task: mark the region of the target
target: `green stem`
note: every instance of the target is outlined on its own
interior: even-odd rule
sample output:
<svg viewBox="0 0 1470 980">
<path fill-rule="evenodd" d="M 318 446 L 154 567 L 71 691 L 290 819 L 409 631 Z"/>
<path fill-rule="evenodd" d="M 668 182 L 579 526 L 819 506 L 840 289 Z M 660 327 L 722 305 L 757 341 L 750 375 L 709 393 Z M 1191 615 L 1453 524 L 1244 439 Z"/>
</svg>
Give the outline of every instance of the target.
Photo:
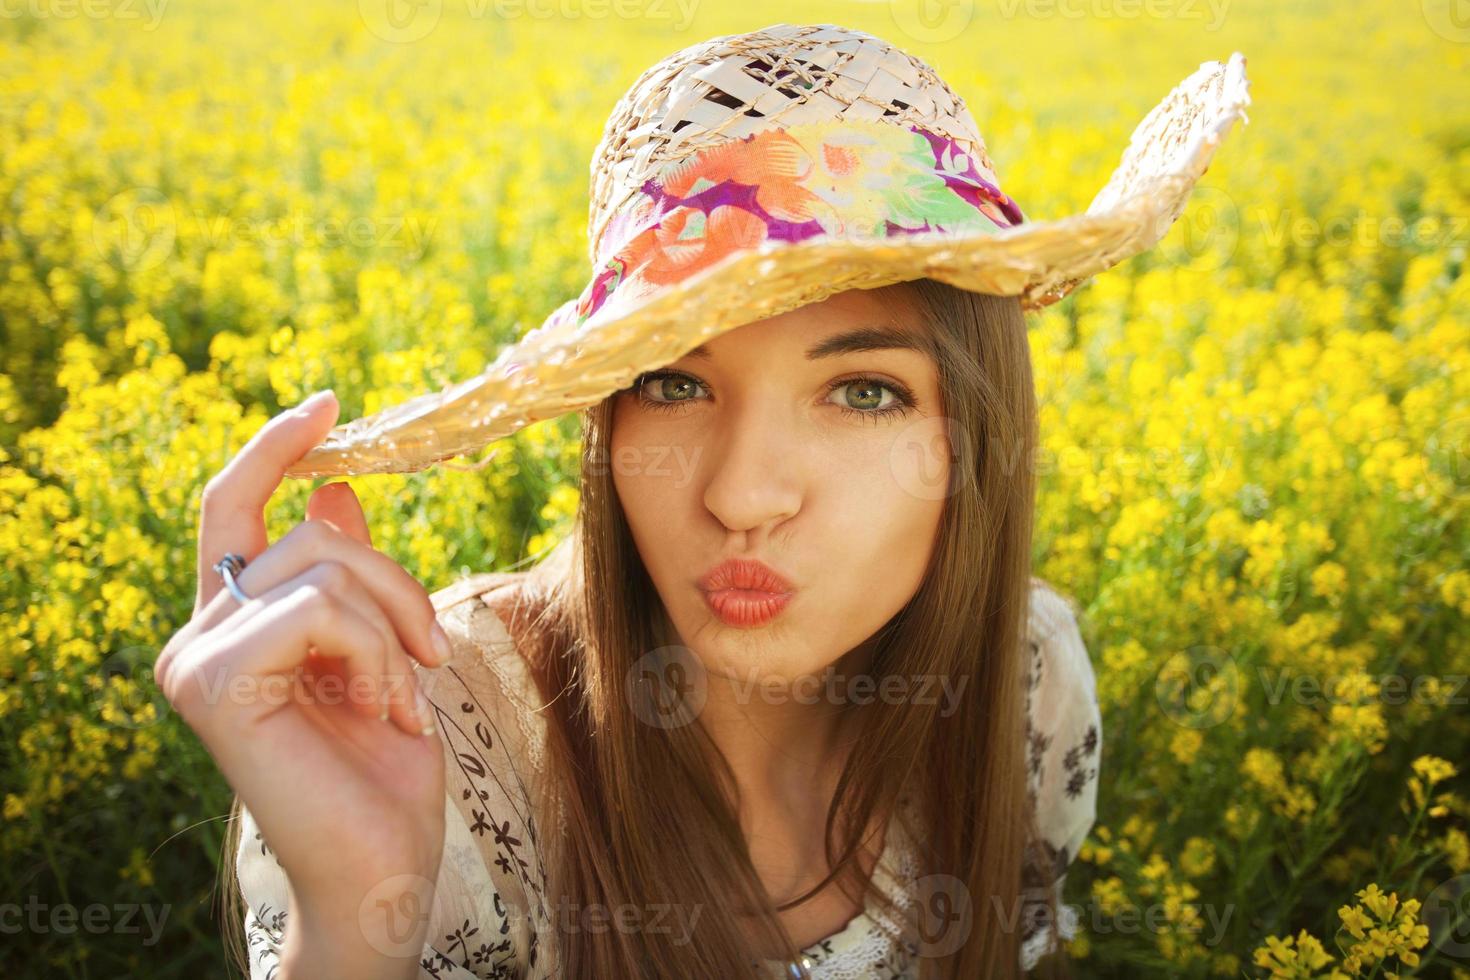
<svg viewBox="0 0 1470 980">
<path fill-rule="evenodd" d="M 66 885 L 66 876 L 60 871 L 49 833 L 43 830 L 37 837 L 46 855 L 47 861 L 57 885 L 63 904 L 68 906 L 72 905 Z M 83 980 L 87 978 L 86 959 L 81 961 Z M 68 976 L 75 977 L 76 973 L 70 962 L 67 966 Z M 30 815 L 32 825 L 36 830 L 41 830 L 36 824 L 36 819 L 33 810 Z"/>
<path fill-rule="evenodd" d="M 1403 856 L 1405 848 L 1412 843 L 1414 835 L 1428 806 L 1428 794 L 1426 789 L 1425 801 L 1418 807 L 1407 831 L 1394 851 L 1393 861 L 1389 869 L 1390 873 L 1395 870 L 1403 863 Z"/>
</svg>

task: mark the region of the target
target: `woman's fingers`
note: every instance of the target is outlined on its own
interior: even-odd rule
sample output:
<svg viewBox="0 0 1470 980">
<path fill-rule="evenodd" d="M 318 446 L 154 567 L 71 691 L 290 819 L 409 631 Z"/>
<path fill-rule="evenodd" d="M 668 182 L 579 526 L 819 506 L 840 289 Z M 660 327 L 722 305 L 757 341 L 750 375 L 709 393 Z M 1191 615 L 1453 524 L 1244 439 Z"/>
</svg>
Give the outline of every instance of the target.
<svg viewBox="0 0 1470 980">
<path fill-rule="evenodd" d="M 350 485 L 340 481 L 321 485 L 309 497 L 306 509 L 306 519 L 323 521 L 332 525 L 349 538 L 369 547 L 372 546 L 370 531 L 360 502 Z"/>
<path fill-rule="evenodd" d="M 404 648 L 426 666 L 437 667 L 448 660 L 447 637 L 443 653 L 436 648 L 435 632 L 442 636 L 431 597 L 421 583 L 388 556 L 354 540 L 325 521 L 306 520 L 249 563 L 235 580 L 245 594 L 253 597 L 299 575 L 318 562 L 332 562 L 347 567 L 386 614 Z M 197 613 L 191 625 L 200 630 L 212 629 L 231 618 L 241 606 L 229 592 L 217 593 L 206 608 Z"/>
<path fill-rule="evenodd" d="M 383 639 L 388 651 L 378 703 L 380 718 L 393 721 L 407 733 L 420 734 L 428 721 L 429 704 L 420 704 L 417 694 L 418 686 L 413 667 L 415 663 L 404 649 L 388 616 L 363 585 L 347 567 L 335 562 L 325 562 L 313 567 L 319 581 L 358 615 L 370 623 Z M 307 668 L 315 673 L 324 672 L 334 674 L 345 684 L 350 664 L 315 650 L 318 655 Z"/>
<path fill-rule="evenodd" d="M 273 547 L 267 541 L 263 509 L 282 481 L 288 467 L 321 441 L 335 423 L 339 410 L 334 395 L 326 390 L 270 420 L 206 486 L 201 507 L 195 616 L 170 642 L 155 663 L 155 677 L 163 687 L 182 651 L 235 650 L 238 636 L 256 636 L 247 663 L 238 665 L 220 653 L 208 654 L 213 672 L 258 677 L 292 671 L 294 683 L 337 680 L 355 685 L 354 708 L 376 716 L 384 713 L 403 729 L 418 734 L 426 724 L 410 655 L 432 668 L 448 661 L 449 649 L 427 591 L 397 563 L 373 549 L 365 515 L 351 486 L 341 482 L 318 488 L 308 501 L 307 519 Z M 248 564 L 235 581 L 251 601 L 243 604 L 227 591 L 213 566 L 230 551 L 244 556 Z M 293 650 L 287 628 L 276 622 L 297 609 L 312 640 Z M 320 643 L 316 637 L 330 632 L 333 621 L 354 638 L 355 647 L 338 637 Z M 263 657 L 286 658 L 262 674 Z M 212 631 L 222 634 L 217 643 L 195 641 Z M 219 701 L 219 692 L 205 692 L 196 702 Z M 196 682 L 197 663 L 179 674 Z"/>
<path fill-rule="evenodd" d="M 265 505 L 283 480 L 286 469 L 325 437 L 337 420 L 339 407 L 331 390 L 313 395 L 292 411 L 284 412 L 268 421 L 206 486 L 202 496 L 197 562 L 196 612 L 208 604 L 223 586 L 212 566 L 228 552 L 240 553 L 248 561 L 264 551 L 268 545 L 264 515 Z"/>
<path fill-rule="evenodd" d="M 325 573 L 309 572 L 300 581 L 285 582 L 241 607 L 228 628 L 206 633 L 182 655 L 187 662 L 172 663 L 159 685 L 186 722 L 200 732 L 222 728 L 238 732 L 241 723 L 256 722 L 305 700 L 300 672 L 311 646 L 323 655 L 344 659 L 347 678 L 361 677 L 367 680 L 350 682 L 347 689 L 333 696 L 359 713 L 376 717 L 380 678 L 387 661 L 387 644 L 376 629 L 321 583 Z"/>
<path fill-rule="evenodd" d="M 403 683 L 413 668 L 382 613 L 354 581 L 351 572 L 333 563 L 322 563 L 274 587 L 241 608 L 227 630 L 216 631 L 217 641 L 205 636 L 190 652 L 191 663 L 173 665 L 159 685 L 183 719 L 199 732 L 224 724 L 231 731 L 297 704 L 310 701 L 328 710 L 342 706 L 366 717 L 382 718 L 385 712 L 405 732 L 418 736 L 425 726 L 414 711 L 414 688 Z M 324 684 L 321 675 L 304 669 L 310 648 L 341 682 Z"/>
</svg>

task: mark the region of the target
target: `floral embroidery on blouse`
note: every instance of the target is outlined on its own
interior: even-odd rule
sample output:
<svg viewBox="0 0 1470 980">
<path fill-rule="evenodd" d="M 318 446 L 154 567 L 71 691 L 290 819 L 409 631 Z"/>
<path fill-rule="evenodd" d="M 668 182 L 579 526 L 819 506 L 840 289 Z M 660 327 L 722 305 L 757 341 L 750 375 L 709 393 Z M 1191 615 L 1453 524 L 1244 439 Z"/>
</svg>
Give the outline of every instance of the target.
<svg viewBox="0 0 1470 980">
<path fill-rule="evenodd" d="M 414 668 L 433 707 L 446 755 L 445 846 L 419 976 L 442 980 L 535 980 L 556 975 L 557 950 L 544 948 L 554 933 L 549 915 L 542 826 L 564 826 L 541 812 L 534 791 L 545 770 L 544 719 L 536 712 L 542 703 L 525 663 L 499 616 L 484 600 L 507 576 L 492 572 L 460 580 L 431 597 L 453 647 L 452 661 L 437 670 Z M 1076 912 L 1059 903 L 1066 872 L 1095 820 L 1102 727 L 1093 672 L 1070 599 L 1033 577 L 1027 634 L 1026 731 L 1028 790 L 1042 836 L 1024 864 L 1021 967 L 1026 970 L 1076 932 Z M 247 808 L 242 808 L 240 844 L 235 857 L 243 898 L 251 980 L 275 980 L 290 911 L 286 876 Z M 802 950 L 813 980 L 854 980 L 875 977 L 903 980 L 917 978 L 921 951 L 874 904 L 836 933 Z M 903 824 L 896 814 L 874 877 L 902 910 L 911 907 L 919 868 Z M 1051 889 L 1060 906 L 1054 929 L 1032 913 Z M 773 977 L 787 976 L 780 961 L 766 961 Z M 909 825 L 917 825 L 915 811 L 905 802 Z"/>
</svg>

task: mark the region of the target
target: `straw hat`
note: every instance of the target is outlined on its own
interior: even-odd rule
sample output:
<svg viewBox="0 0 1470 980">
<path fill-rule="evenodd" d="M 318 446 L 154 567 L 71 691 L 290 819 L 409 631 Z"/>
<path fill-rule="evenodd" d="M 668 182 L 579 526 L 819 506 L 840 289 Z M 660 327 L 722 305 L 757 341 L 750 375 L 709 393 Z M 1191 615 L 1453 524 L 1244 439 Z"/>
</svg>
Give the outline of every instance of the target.
<svg viewBox="0 0 1470 980">
<path fill-rule="evenodd" d="M 1178 217 L 1220 143 L 1250 103 L 1243 55 L 1201 65 L 1142 119 L 1111 178 L 1084 213 L 1033 223 L 1004 191 L 967 104 L 925 63 L 873 35 L 839 26 L 778 24 L 747 33 L 717 37 L 674 53 L 648 69 L 616 104 L 591 161 L 589 252 L 592 266 L 587 285 L 474 378 L 341 425 L 287 471 L 297 477 L 420 470 L 438 461 L 474 451 L 529 424 L 588 407 L 723 332 L 855 288 L 870 288 L 927 276 L 972 291 L 1020 297 L 1023 308 L 1036 309 L 1061 299 L 1093 275 L 1153 246 Z"/>
</svg>

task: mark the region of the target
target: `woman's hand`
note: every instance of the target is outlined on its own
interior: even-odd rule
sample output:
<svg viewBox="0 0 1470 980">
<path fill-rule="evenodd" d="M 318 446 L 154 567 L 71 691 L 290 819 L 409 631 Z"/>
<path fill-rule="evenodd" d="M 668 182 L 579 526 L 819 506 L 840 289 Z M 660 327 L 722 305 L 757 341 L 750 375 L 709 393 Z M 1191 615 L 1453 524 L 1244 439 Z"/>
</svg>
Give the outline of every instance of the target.
<svg viewBox="0 0 1470 980">
<path fill-rule="evenodd" d="M 418 957 L 427 920 L 444 841 L 445 776 L 442 744 L 417 690 L 413 660 L 431 667 L 447 662 L 449 650 L 425 587 L 372 545 L 362 509 L 347 483 L 324 484 L 310 496 L 305 521 L 272 545 L 267 542 L 263 509 L 291 464 L 322 439 L 338 418 L 335 396 L 325 392 L 272 419 L 204 488 L 198 546 L 198 589 L 193 616 L 158 655 L 154 677 L 173 707 L 199 736 L 254 818 L 291 883 L 293 928 L 288 925 L 288 949 L 309 940 L 316 959 L 387 974 L 402 973 Z M 235 580 L 251 600 L 242 606 L 211 567 L 228 552 L 238 552 L 248 563 Z"/>
</svg>

